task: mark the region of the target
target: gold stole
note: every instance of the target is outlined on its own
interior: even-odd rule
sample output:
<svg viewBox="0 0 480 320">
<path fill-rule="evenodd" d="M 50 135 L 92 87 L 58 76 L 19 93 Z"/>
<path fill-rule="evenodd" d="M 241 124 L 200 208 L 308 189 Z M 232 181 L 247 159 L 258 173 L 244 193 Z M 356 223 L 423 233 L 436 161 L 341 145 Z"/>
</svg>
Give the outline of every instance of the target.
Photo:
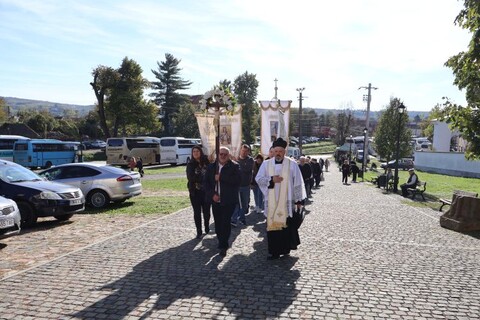
<svg viewBox="0 0 480 320">
<path fill-rule="evenodd" d="M 276 200 L 275 187 L 279 184 L 274 184 L 274 188 L 268 189 L 268 202 L 267 225 L 267 231 L 277 231 L 287 227 L 286 222 L 288 215 L 288 205 L 287 207 L 288 193 L 290 161 L 287 159 L 283 160 L 281 176 L 284 180 L 280 183 L 279 190 L 279 197 L 278 201 Z M 269 176 L 275 176 L 275 160 L 271 159 L 268 164 L 268 168 Z"/>
</svg>

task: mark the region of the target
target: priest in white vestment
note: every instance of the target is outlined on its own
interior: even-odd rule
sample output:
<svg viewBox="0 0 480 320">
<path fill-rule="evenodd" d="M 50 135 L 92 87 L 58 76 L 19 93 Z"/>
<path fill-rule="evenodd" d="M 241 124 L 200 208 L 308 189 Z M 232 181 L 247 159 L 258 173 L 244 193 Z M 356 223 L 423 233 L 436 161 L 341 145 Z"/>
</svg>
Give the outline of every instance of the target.
<svg viewBox="0 0 480 320">
<path fill-rule="evenodd" d="M 285 157 L 287 142 L 280 137 L 273 143 L 274 153 L 274 157 L 263 162 L 257 174 L 255 179 L 260 189 L 264 195 L 265 203 L 265 208 L 264 213 L 267 219 L 267 232 L 268 250 L 270 255 L 267 259 L 277 259 L 282 255 L 288 255 L 291 250 L 295 250 L 300 243 L 298 229 L 294 224 L 292 219 L 294 210 L 300 210 L 302 206 L 302 202 L 306 197 L 306 193 L 303 179 L 298 164 L 292 159 Z"/>
</svg>

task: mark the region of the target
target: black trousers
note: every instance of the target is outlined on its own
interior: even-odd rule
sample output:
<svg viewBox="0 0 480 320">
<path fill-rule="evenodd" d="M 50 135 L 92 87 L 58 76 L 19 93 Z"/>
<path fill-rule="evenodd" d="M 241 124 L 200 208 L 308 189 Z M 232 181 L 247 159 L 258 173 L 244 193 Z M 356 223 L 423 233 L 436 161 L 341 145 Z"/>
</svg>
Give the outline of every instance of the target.
<svg viewBox="0 0 480 320">
<path fill-rule="evenodd" d="M 400 187 L 401 187 L 402 195 L 403 197 L 407 197 L 408 195 L 408 189 L 415 189 L 415 186 L 413 185 L 402 184 Z"/>
<path fill-rule="evenodd" d="M 229 240 L 231 232 L 231 218 L 236 205 L 237 204 L 229 204 L 223 205 L 214 202 L 212 205 L 212 210 L 214 218 L 215 224 L 215 231 L 217 236 L 218 242 L 218 249 L 229 249 Z"/>
<path fill-rule="evenodd" d="M 344 183 L 348 183 L 348 172 L 342 172 L 342 182 Z"/>
<path fill-rule="evenodd" d="M 315 184 L 315 188 L 316 187 L 318 188 L 320 184 L 321 178 L 321 173 L 319 174 L 314 175 Z"/>
<path fill-rule="evenodd" d="M 352 174 L 352 181 L 355 182 L 356 182 L 357 177 L 357 173 L 355 172 L 353 173 Z"/>
<path fill-rule="evenodd" d="M 209 231 L 210 217 L 210 204 L 205 201 L 205 192 L 198 190 L 196 190 L 192 193 L 190 193 L 190 200 L 194 213 L 194 219 L 197 232 L 197 236 L 202 234 L 202 212 L 203 214 L 203 218 L 204 222 L 205 232 Z"/>
</svg>

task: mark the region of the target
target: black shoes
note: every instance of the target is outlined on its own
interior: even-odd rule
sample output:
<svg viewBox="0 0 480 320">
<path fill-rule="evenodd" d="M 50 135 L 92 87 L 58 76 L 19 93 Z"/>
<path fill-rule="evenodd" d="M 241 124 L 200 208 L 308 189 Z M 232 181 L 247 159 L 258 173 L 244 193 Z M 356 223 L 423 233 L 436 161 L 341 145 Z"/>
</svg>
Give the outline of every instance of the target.
<svg viewBox="0 0 480 320">
<path fill-rule="evenodd" d="M 280 258 L 280 255 L 271 255 L 267 257 L 267 260 L 276 260 Z"/>
</svg>

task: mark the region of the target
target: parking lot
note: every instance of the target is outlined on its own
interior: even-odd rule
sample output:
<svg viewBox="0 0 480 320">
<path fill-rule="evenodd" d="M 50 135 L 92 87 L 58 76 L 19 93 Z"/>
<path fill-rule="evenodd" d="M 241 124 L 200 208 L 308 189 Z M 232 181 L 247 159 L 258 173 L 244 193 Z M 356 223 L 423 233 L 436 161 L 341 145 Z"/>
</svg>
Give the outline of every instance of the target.
<svg viewBox="0 0 480 320">
<path fill-rule="evenodd" d="M 232 246 L 225 258 L 219 257 L 214 233 L 196 240 L 192 211 L 188 208 L 164 217 L 156 216 L 136 218 L 129 222 L 106 216 L 77 216 L 69 223 L 45 224 L 42 232 L 33 231 L 8 240 L 0 252 L 0 258 L 18 253 L 20 243 L 26 255 L 32 241 L 37 242 L 30 252 L 45 249 L 51 252 L 21 272 L 9 271 L 0 282 L 0 319 L 269 319 L 479 319 L 480 312 L 480 233 L 463 234 L 441 228 L 438 221 L 440 213 L 431 209 L 411 206 L 411 201 L 397 195 L 387 194 L 367 183 L 342 185 L 340 173 L 333 167 L 320 190 L 316 190 L 305 221 L 300 230 L 301 246 L 289 256 L 275 261 L 267 261 L 264 218 L 258 214 L 247 215 L 248 227 L 233 229 Z M 54 243 L 51 238 L 62 233 L 68 239 L 71 249 L 62 248 L 60 237 Z M 91 218 L 97 230 L 87 232 Z"/>
</svg>

